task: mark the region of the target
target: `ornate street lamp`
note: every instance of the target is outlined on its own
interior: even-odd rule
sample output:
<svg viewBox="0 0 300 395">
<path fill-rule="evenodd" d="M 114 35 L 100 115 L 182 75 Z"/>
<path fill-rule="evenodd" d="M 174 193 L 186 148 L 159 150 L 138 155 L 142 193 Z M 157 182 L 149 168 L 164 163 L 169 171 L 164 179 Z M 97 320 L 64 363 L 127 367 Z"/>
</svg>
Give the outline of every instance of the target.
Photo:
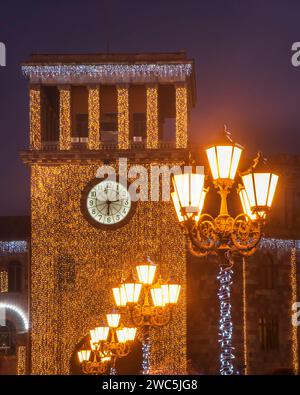
<svg viewBox="0 0 300 395">
<path fill-rule="evenodd" d="M 78 357 L 84 374 L 102 374 L 107 371 L 108 365 L 110 367 L 111 374 L 115 374 L 115 364 L 117 359 L 127 356 L 131 349 L 131 345 L 135 338 L 136 332 L 136 328 L 126 327 L 122 324 L 120 324 L 120 314 L 116 313 L 106 314 L 108 326 L 97 327 L 94 329 L 90 330 L 90 349 L 83 349 L 78 352 Z"/>
<path fill-rule="evenodd" d="M 149 374 L 150 366 L 149 360 L 150 354 L 150 327 L 162 327 L 166 325 L 171 321 L 173 308 L 178 302 L 181 286 L 174 281 L 165 281 L 159 276 L 156 282 L 154 282 L 156 276 L 157 266 L 147 257 L 147 261 L 141 263 L 136 266 L 136 271 L 138 280 L 137 282 L 132 274 L 119 287 L 113 288 L 113 293 L 116 305 L 134 327 L 141 328 L 142 332 L 143 368 L 143 374 Z"/>
<path fill-rule="evenodd" d="M 260 152 L 249 169 L 241 175 L 241 183 L 237 190 L 241 201 L 243 212 L 234 218 L 228 213 L 227 198 L 236 180 L 236 175 L 243 147 L 233 142 L 229 133 L 225 127 L 221 142 L 207 149 L 206 152 L 213 180 L 213 184 L 221 198 L 219 215 L 214 219 L 209 213 L 202 213 L 205 200 L 208 190 L 204 186 L 204 175 L 191 172 L 173 177 L 174 192 L 172 194 L 172 198 L 177 215 L 187 240 L 187 247 L 193 255 L 202 257 L 211 253 L 219 255 L 221 263 L 218 278 L 220 282 L 219 294 L 220 306 L 220 338 L 221 351 L 220 360 L 221 366 L 220 370 L 221 374 L 234 374 L 234 368 L 232 362 L 234 357 L 231 342 L 232 330 L 230 296 L 232 268 L 233 263 L 232 254 L 238 254 L 245 256 L 250 256 L 255 252 L 262 235 L 262 229 L 272 204 L 279 176 L 271 172 Z"/>
</svg>

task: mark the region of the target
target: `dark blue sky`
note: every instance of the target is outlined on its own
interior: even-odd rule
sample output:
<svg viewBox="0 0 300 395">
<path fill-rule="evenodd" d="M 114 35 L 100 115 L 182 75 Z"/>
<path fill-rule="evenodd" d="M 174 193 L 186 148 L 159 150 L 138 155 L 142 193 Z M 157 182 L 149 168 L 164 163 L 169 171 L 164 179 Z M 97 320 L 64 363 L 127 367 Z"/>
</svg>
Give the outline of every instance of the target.
<svg viewBox="0 0 300 395">
<path fill-rule="evenodd" d="M 111 52 L 174 51 L 186 49 L 189 56 L 195 59 L 198 95 L 197 105 L 192 114 L 191 132 L 194 139 L 204 144 L 211 142 L 224 122 L 229 126 L 236 139 L 252 152 L 260 148 L 266 153 L 299 153 L 300 111 L 300 68 L 294 68 L 291 64 L 291 47 L 293 42 L 300 41 L 300 1 L 256 0 L 155 0 L 65 1 L 11 1 L 1 2 L 0 15 L 0 41 L 5 43 L 7 48 L 7 67 L 0 67 L 0 173 L 2 184 L 0 202 L 0 215 L 15 215 L 29 213 L 29 173 L 19 159 L 18 151 L 28 145 L 28 110 L 27 83 L 21 74 L 19 62 L 27 59 L 31 52 L 105 52 L 108 37 Z"/>
</svg>

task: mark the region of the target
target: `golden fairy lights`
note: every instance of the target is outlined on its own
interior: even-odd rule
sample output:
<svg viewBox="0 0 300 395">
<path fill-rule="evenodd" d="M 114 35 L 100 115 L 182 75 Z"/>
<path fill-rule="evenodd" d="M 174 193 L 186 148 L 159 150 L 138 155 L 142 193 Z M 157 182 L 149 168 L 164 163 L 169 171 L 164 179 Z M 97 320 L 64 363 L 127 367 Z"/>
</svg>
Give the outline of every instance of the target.
<svg viewBox="0 0 300 395">
<path fill-rule="evenodd" d="M 60 92 L 59 117 L 60 122 L 59 145 L 60 150 L 69 150 L 72 148 L 71 139 L 71 88 L 66 85 L 62 85 L 58 87 Z M 88 148 L 92 150 L 99 149 L 101 145 L 100 126 L 100 90 L 99 86 L 90 86 L 88 98 L 88 123 L 89 129 Z M 155 83 L 147 86 L 146 90 L 147 120 L 147 148 L 153 149 L 158 148 L 159 137 L 158 128 L 158 87 Z M 118 109 L 118 143 L 120 149 L 128 149 L 130 145 L 129 112 L 129 89 L 127 85 L 117 85 Z M 187 131 L 187 104 L 187 87 L 183 84 L 175 85 L 176 97 L 176 148 L 186 148 L 188 140 Z M 31 149 L 39 150 L 42 148 L 41 125 L 41 89 L 39 85 L 35 86 L 33 85 L 30 90 L 30 143 Z"/>
<path fill-rule="evenodd" d="M 22 345 L 17 347 L 17 375 L 25 375 L 26 373 L 26 346 Z"/>
<path fill-rule="evenodd" d="M 186 148 L 188 143 L 187 126 L 187 87 L 184 85 L 177 85 L 175 89 L 176 89 L 176 148 Z"/>
<path fill-rule="evenodd" d="M 297 295 L 297 264 L 296 247 L 292 247 L 291 252 L 291 267 L 290 276 L 292 296 L 291 297 L 291 309 L 293 309 L 294 304 L 298 302 Z M 299 370 L 298 351 L 298 327 L 293 325 L 292 326 L 292 359 L 294 374 L 298 374 Z"/>
<path fill-rule="evenodd" d="M 30 90 L 30 148 L 34 150 L 41 150 L 41 93 L 40 86 L 31 85 Z"/>
<path fill-rule="evenodd" d="M 158 148 L 158 89 L 157 85 L 149 85 L 146 89 L 147 109 L 146 114 L 147 112 L 147 148 L 154 149 Z"/>
<path fill-rule="evenodd" d="M 118 143 L 119 149 L 129 149 L 129 105 L 128 90 L 128 86 L 119 85 L 117 86 L 118 114 Z"/>
<path fill-rule="evenodd" d="M 1 270 L 0 273 L 0 293 L 3 293 L 8 292 L 8 272 L 5 270 Z"/>
<path fill-rule="evenodd" d="M 60 131 L 59 142 L 60 150 L 71 150 L 71 95 L 70 88 L 66 86 L 61 86 L 59 90 L 60 92 L 60 118 L 59 116 Z"/>
<path fill-rule="evenodd" d="M 54 166 L 41 166 L 37 164 L 32 166 L 32 263 L 31 267 L 32 283 L 32 374 L 70 374 L 70 361 L 78 343 L 82 340 L 82 334 L 87 333 L 90 327 L 97 326 L 99 318 L 103 313 L 111 310 L 114 304 L 111 290 L 121 277 L 133 268 L 140 257 L 148 254 L 159 261 L 162 276 L 172 273 L 182 286 L 182 294 L 172 321 L 167 328 L 151 332 L 151 367 L 164 373 L 186 373 L 186 306 L 185 302 L 186 284 L 186 259 L 183 235 L 179 231 L 176 216 L 170 202 L 139 202 L 135 215 L 127 225 L 115 231 L 113 238 L 110 233 L 92 227 L 83 217 L 80 211 L 81 190 L 95 175 L 97 169 L 101 163 L 85 164 L 73 162 L 69 164 Z"/>
<path fill-rule="evenodd" d="M 247 375 L 248 373 L 248 360 L 247 339 L 247 295 L 246 284 L 247 286 L 246 279 L 247 281 L 246 274 L 246 261 L 245 257 L 242 258 L 243 262 L 242 264 L 243 278 L 243 342 L 244 362 L 244 367 L 245 365 L 244 374 Z"/>
<path fill-rule="evenodd" d="M 94 86 L 89 88 L 88 101 L 88 148 L 92 150 L 100 149 L 100 91 L 99 86 Z"/>
</svg>

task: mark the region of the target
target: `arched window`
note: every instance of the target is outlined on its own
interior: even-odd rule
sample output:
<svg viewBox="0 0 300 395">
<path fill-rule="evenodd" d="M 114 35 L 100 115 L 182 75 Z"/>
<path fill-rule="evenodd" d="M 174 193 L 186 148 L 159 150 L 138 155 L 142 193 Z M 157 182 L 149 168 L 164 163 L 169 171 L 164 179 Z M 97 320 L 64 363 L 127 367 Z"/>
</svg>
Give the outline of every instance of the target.
<svg viewBox="0 0 300 395">
<path fill-rule="evenodd" d="M 20 262 L 16 261 L 9 263 L 8 268 L 8 292 L 22 292 L 22 266 Z"/>
</svg>

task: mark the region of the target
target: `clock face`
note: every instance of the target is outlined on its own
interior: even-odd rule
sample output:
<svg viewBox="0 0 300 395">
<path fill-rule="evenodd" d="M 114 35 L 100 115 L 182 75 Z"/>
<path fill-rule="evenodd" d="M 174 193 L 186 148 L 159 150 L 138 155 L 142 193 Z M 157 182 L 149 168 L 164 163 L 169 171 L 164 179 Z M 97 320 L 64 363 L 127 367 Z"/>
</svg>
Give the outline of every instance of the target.
<svg viewBox="0 0 300 395">
<path fill-rule="evenodd" d="M 93 225 L 106 228 L 106 229 L 119 227 L 126 223 L 128 218 L 132 215 L 133 207 L 130 194 L 124 185 L 119 182 L 106 179 L 103 180 L 99 179 L 94 181 L 91 185 L 86 188 L 83 202 L 85 215 L 89 217 L 88 219 Z"/>
</svg>

